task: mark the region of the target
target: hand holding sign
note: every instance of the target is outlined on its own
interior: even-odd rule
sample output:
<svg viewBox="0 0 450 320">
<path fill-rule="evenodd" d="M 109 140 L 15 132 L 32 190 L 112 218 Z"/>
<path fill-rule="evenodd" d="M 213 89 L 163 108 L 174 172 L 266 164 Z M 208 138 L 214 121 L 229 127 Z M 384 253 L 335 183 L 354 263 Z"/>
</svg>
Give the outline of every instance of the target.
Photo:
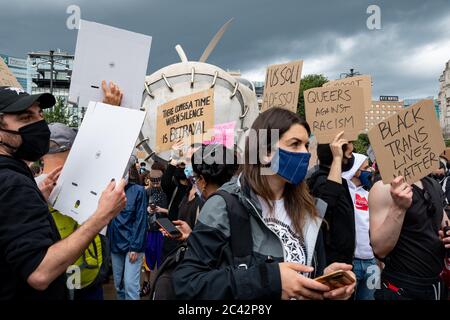
<svg viewBox="0 0 450 320">
<path fill-rule="evenodd" d="M 111 81 L 110 82 L 108 87 L 105 80 L 103 80 L 102 83 L 102 88 L 104 95 L 103 103 L 112 105 L 116 106 L 120 106 L 123 96 L 123 94 L 120 89 L 118 85 L 117 85 Z"/>
<path fill-rule="evenodd" d="M 410 184 L 416 182 L 430 173 L 439 167 L 439 155 L 445 150 L 445 145 L 439 123 L 435 115 L 434 104 L 433 100 L 423 100 L 418 103 L 380 122 L 369 131 L 368 135 L 372 146 L 376 156 L 378 166 L 384 183 L 389 183 L 399 176 L 403 176 L 406 182 Z"/>
<path fill-rule="evenodd" d="M 406 210 L 411 206 L 413 194 L 411 186 L 404 181 L 404 177 L 400 176 L 396 178 L 391 182 L 391 188 L 390 193 L 395 205 L 401 209 Z"/>
</svg>

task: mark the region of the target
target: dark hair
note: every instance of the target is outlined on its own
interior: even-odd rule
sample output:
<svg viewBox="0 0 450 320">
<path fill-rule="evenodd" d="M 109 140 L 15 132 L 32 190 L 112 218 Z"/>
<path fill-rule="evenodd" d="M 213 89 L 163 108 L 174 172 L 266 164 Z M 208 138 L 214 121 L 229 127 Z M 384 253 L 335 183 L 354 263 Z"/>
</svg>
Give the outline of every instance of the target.
<svg viewBox="0 0 450 320">
<path fill-rule="evenodd" d="M 204 145 L 193 154 L 191 158 L 192 167 L 194 173 L 203 177 L 208 184 L 214 184 L 220 187 L 225 183 L 228 182 L 238 169 L 237 159 L 234 151 L 227 148 L 221 144 L 211 144 L 209 145 Z"/>
<path fill-rule="evenodd" d="M 154 162 L 151 167 L 151 170 L 159 170 L 163 172 L 163 174 L 166 168 L 164 164 L 160 162 Z"/>
<path fill-rule="evenodd" d="M 141 177 L 141 176 L 138 171 L 135 165 L 132 165 L 129 169 L 129 180 L 128 178 L 129 183 L 133 183 L 141 185 L 142 184 Z"/>
<path fill-rule="evenodd" d="M 246 162 L 243 166 L 243 174 L 245 181 L 253 191 L 264 199 L 272 212 L 273 206 L 274 195 L 268 181 L 267 176 L 261 174 L 261 167 L 264 166 L 258 156 L 256 164 L 250 160 L 255 152 L 259 156 L 260 147 L 267 148 L 269 153 L 278 141 L 271 141 L 271 129 L 279 130 L 279 135 L 280 139 L 294 124 L 299 124 L 305 128 L 309 136 L 311 133 L 309 126 L 305 119 L 294 113 L 286 109 L 274 107 L 262 113 L 257 117 L 252 126 L 252 130 L 257 131 L 257 143 L 250 145 L 248 136 L 246 140 L 245 158 Z M 294 228 L 297 233 L 302 234 L 302 229 L 306 215 L 316 216 L 317 214 L 313 198 L 310 193 L 307 185 L 304 181 L 297 186 L 290 184 L 286 184 L 283 195 L 286 212 L 293 222 Z M 260 134 L 262 130 L 267 130 L 266 135 Z"/>
</svg>

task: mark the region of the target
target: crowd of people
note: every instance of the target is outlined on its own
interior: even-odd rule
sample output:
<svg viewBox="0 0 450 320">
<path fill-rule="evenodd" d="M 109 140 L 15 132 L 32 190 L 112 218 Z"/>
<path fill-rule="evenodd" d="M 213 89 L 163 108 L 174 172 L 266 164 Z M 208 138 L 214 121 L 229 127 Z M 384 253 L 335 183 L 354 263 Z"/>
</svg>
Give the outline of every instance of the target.
<svg viewBox="0 0 450 320">
<path fill-rule="evenodd" d="M 450 198 L 449 162 L 442 157 L 439 169 L 410 186 L 400 175 L 389 185 L 381 182 L 376 163 L 363 154 L 355 153 L 353 143 L 344 139 L 341 131 L 330 144 L 319 144 L 317 148 L 318 166 L 311 167 L 309 145 L 311 131 L 307 122 L 297 114 L 281 108 L 271 108 L 257 116 L 251 129 L 258 133 L 256 141 L 247 140 L 243 154 L 219 144 L 194 144 L 186 146 L 181 140 L 174 143 L 169 161 L 140 162 L 134 155 L 130 159 L 124 179 L 110 182 L 100 197 L 97 209 L 85 223 L 78 225 L 76 221 L 51 207 L 47 201 L 63 167 L 77 134 L 76 130 L 59 123 L 46 124 L 42 112 L 56 103 L 51 94 L 30 95 L 15 88 L 0 87 L 0 253 L 0 299 L 56 299 L 103 300 L 103 282 L 112 274 L 118 299 L 127 300 L 149 299 L 261 299 L 406 300 L 410 299 L 447 300 L 450 281 L 450 231 L 444 232 L 449 223 L 447 211 Z M 314 279 L 338 271 L 344 271 L 355 281 L 335 288 Z M 122 94 L 114 83 L 104 87 L 106 104 L 120 105 Z M 70 268 L 73 264 L 81 270 L 81 281 L 77 286 L 69 287 Z M 167 217 L 179 231 L 174 235 L 158 222 Z M 278 130 L 279 140 L 272 140 L 271 130 Z M 253 155 L 261 153 L 265 149 L 267 154 L 252 161 Z M 99 234 L 107 226 L 106 236 Z"/>
</svg>

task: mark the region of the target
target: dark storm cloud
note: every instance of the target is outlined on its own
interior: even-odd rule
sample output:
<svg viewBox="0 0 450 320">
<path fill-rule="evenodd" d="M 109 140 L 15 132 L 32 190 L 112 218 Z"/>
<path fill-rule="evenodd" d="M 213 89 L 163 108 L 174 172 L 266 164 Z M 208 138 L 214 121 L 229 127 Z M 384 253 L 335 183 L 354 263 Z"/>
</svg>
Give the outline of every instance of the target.
<svg viewBox="0 0 450 320">
<path fill-rule="evenodd" d="M 260 0 L 192 0 L 68 1 L 43 1 L 21 0 L 14 2 L 0 1 L 0 53 L 24 57 L 28 51 L 58 48 L 71 52 L 75 50 L 76 31 L 66 29 L 66 6 L 73 4 L 80 6 L 82 18 L 119 27 L 153 36 L 149 72 L 180 60 L 173 47 L 178 43 L 182 45 L 189 59 L 197 60 L 212 37 L 221 25 L 231 18 L 236 18 L 208 61 L 223 68 L 238 69 L 251 78 L 262 78 L 266 64 L 301 58 L 305 60 L 304 73 L 320 72 L 332 79 L 352 67 L 363 73 L 373 74 L 374 83 L 374 97 L 380 94 L 396 94 L 406 97 L 437 94 L 439 75 L 450 55 L 442 54 L 449 36 L 449 29 L 450 7 L 447 0 L 427 1 L 412 0 L 396 1 L 342 0 L 338 1 Z M 366 28 L 367 15 L 366 10 L 371 3 L 381 7 L 382 30 L 371 31 Z"/>
</svg>

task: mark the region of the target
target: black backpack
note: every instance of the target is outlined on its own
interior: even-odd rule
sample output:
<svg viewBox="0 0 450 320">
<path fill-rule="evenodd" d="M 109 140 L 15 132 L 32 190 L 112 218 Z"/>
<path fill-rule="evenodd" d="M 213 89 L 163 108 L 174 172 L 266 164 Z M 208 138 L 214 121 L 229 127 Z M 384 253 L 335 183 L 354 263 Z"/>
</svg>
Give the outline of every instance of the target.
<svg viewBox="0 0 450 320">
<path fill-rule="evenodd" d="M 212 195 L 219 195 L 225 199 L 230 226 L 231 249 L 235 266 L 248 266 L 251 260 L 253 245 L 249 215 L 247 211 L 239 201 L 238 197 L 223 190 L 220 190 Z M 187 244 L 183 243 L 169 253 L 165 260 L 158 269 L 151 287 L 150 296 L 150 300 L 175 300 L 176 298 L 172 282 L 173 273 L 175 269 L 183 259 L 187 248 Z"/>
</svg>

